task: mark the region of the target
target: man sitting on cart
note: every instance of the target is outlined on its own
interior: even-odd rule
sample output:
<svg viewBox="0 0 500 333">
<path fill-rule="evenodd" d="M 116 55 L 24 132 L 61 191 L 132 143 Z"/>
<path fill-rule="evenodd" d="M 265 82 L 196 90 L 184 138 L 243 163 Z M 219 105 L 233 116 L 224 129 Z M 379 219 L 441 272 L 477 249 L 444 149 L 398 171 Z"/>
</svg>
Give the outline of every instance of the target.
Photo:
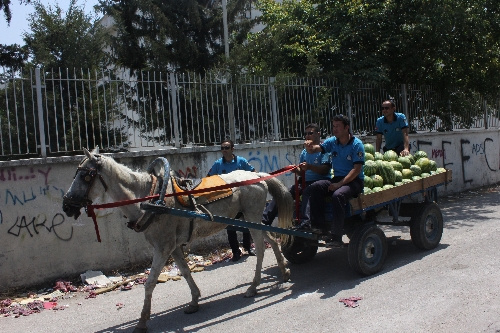
<svg viewBox="0 0 500 333">
<path fill-rule="evenodd" d="M 308 153 L 304 148 L 300 155 L 298 168 L 292 171 L 300 176 L 304 172 L 305 179 L 303 185 L 301 179 L 299 179 L 297 191 L 301 195 L 304 188 L 318 180 L 331 179 L 330 170 L 331 168 L 329 158 L 330 155 L 322 152 Z M 306 140 L 310 141 L 314 144 L 319 145 L 321 136 L 319 125 L 313 123 L 306 125 L 304 135 Z M 274 199 L 265 208 L 262 219 L 262 224 L 271 225 L 278 213 L 278 208 Z M 296 196 L 296 189 L 294 184 L 289 189 L 294 199 Z"/>
<path fill-rule="evenodd" d="M 302 194 L 301 219 L 298 229 L 308 230 L 313 225 L 324 223 L 324 197 L 331 194 L 333 207 L 333 224 L 331 230 L 331 239 L 325 244 L 329 247 L 339 247 L 343 245 L 342 239 L 346 207 L 350 199 L 363 192 L 364 178 L 363 168 L 365 151 L 362 141 L 351 134 L 350 129 L 350 120 L 346 116 L 338 115 L 332 119 L 333 136 L 327 139 L 321 144 L 316 144 L 311 140 L 306 140 L 305 145 L 307 153 L 326 152 L 331 154 L 331 164 L 334 171 L 334 177 L 329 180 L 319 180 L 308 186 Z"/>
</svg>

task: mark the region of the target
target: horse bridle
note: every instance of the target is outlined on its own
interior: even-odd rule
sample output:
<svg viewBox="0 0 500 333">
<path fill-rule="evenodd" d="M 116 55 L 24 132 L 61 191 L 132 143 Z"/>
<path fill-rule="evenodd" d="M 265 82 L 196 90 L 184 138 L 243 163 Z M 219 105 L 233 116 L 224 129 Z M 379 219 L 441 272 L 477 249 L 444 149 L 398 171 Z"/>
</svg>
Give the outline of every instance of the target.
<svg viewBox="0 0 500 333">
<path fill-rule="evenodd" d="M 88 185 L 87 189 L 84 196 L 83 196 L 82 200 L 76 200 L 66 195 L 63 196 L 63 200 L 68 204 L 72 204 L 81 207 L 86 207 L 91 204 L 92 204 L 92 200 L 88 199 L 88 195 L 93 185 L 95 178 L 98 177 L 106 192 L 108 187 L 102 176 L 99 171 L 101 164 L 101 155 L 95 154 L 96 161 L 96 168 L 84 167 L 82 166 L 88 158 L 83 160 L 80 164 L 76 171 L 75 175 L 74 180 L 81 171 L 85 172 L 80 175 Z"/>
</svg>

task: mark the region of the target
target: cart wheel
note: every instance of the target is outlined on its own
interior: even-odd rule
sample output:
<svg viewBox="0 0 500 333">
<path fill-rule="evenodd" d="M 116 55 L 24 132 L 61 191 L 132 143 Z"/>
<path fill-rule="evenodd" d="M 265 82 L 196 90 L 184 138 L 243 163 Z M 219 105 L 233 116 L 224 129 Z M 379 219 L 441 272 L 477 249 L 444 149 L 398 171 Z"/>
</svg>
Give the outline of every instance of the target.
<svg viewBox="0 0 500 333">
<path fill-rule="evenodd" d="M 309 261 L 316 255 L 318 248 L 317 241 L 308 240 L 300 237 L 289 236 L 287 241 L 281 244 L 281 250 L 285 258 L 290 262 L 294 264 L 300 264 L 305 263 Z"/>
<path fill-rule="evenodd" d="M 419 210 L 417 210 L 411 218 L 410 227 L 411 240 L 416 247 L 423 250 L 429 250 L 437 247 L 441 239 L 443 231 L 443 218 L 440 209 L 436 203 L 432 202 L 426 202 L 421 205 Z"/>
<path fill-rule="evenodd" d="M 348 246 L 348 258 L 349 264 L 353 270 L 363 275 L 371 275 L 379 272 L 382 268 L 386 258 L 388 249 L 387 242 L 384 232 L 374 224 L 369 224 L 360 227 L 354 232 Z"/>
</svg>

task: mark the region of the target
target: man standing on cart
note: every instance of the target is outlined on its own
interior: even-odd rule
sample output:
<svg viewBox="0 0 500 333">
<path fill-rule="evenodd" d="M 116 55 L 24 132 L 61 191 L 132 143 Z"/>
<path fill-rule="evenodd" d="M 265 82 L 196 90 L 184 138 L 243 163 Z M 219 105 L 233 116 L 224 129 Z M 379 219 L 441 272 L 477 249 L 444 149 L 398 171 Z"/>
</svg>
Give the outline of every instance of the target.
<svg viewBox="0 0 500 333">
<path fill-rule="evenodd" d="M 376 151 L 380 152 L 382 141 L 382 135 L 384 136 L 385 142 L 383 149 L 384 152 L 391 150 L 395 151 L 398 155 L 405 156 L 409 155 L 409 137 L 408 135 L 409 129 L 406 117 L 404 114 L 395 112 L 396 107 L 394 101 L 387 100 L 382 103 L 382 110 L 383 116 L 377 119 L 375 131 L 376 133 Z"/>
<path fill-rule="evenodd" d="M 289 190 L 295 200 L 296 194 L 296 189 L 301 195 L 304 187 L 304 188 L 318 180 L 327 179 L 331 179 L 330 168 L 329 154 L 324 154 L 323 152 L 309 153 L 304 148 L 299 157 L 299 165 L 292 171 L 300 176 L 304 171 L 304 184 L 302 184 L 302 179 L 299 179 L 297 190 L 294 185 L 292 185 Z M 318 125 L 314 123 L 306 125 L 304 135 L 306 141 L 310 141 L 314 144 L 319 145 L 321 137 L 320 129 Z M 266 206 L 263 214 L 262 223 L 270 226 L 278 213 L 278 208 L 274 199 Z"/>
<path fill-rule="evenodd" d="M 342 239 L 346 207 L 350 199 L 363 192 L 364 178 L 363 168 L 365 151 L 362 141 L 351 134 L 350 129 L 350 120 L 346 116 L 338 115 L 332 119 L 333 136 L 327 139 L 321 144 L 314 144 L 312 140 L 306 140 L 305 145 L 307 153 L 326 152 L 331 154 L 334 177 L 329 180 L 319 180 L 308 186 L 302 194 L 301 214 L 301 221 L 297 228 L 308 231 L 314 224 L 323 224 L 324 218 L 325 196 L 331 195 L 333 207 L 333 224 L 331 230 L 331 239 L 325 244 L 329 247 L 339 247 L 343 245 Z"/>
</svg>

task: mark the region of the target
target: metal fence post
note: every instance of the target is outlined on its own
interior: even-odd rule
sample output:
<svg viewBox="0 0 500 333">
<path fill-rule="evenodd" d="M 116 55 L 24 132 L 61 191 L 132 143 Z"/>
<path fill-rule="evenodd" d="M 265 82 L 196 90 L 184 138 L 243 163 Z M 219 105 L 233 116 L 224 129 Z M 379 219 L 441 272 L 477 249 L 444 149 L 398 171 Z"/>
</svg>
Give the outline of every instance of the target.
<svg viewBox="0 0 500 333">
<path fill-rule="evenodd" d="M 406 84 L 402 84 L 401 86 L 402 98 L 402 110 L 404 115 L 406 116 L 407 120 L 409 119 L 408 110 L 408 102 L 407 93 Z"/>
<path fill-rule="evenodd" d="M 351 97 L 351 93 L 347 92 L 345 97 L 346 99 L 346 106 L 347 116 L 349 119 L 351 125 L 350 126 L 350 130 L 352 134 L 354 131 L 354 125 L 352 117 L 352 110 Z"/>
<path fill-rule="evenodd" d="M 277 96 L 275 87 L 274 83 L 276 78 L 274 77 L 270 77 L 269 82 L 270 82 L 269 89 L 270 96 L 271 102 L 271 112 L 273 127 L 273 138 L 276 142 L 280 139 L 278 123 L 277 106 Z"/>
<path fill-rule="evenodd" d="M 488 129 L 488 116 L 487 105 L 487 101 L 485 98 L 483 101 L 484 115 L 484 119 L 485 129 Z"/>
<path fill-rule="evenodd" d="M 38 118 L 39 130 L 39 139 L 41 152 L 41 156 L 46 159 L 47 155 L 45 139 L 45 128 L 44 123 L 45 125 L 43 114 L 42 94 L 41 90 L 42 88 L 40 70 L 38 66 L 35 70 L 35 87 L 37 99 Z"/>
<path fill-rule="evenodd" d="M 169 84 L 169 88 L 171 95 L 171 99 L 172 103 L 171 107 L 172 109 L 174 137 L 174 146 L 180 149 L 182 140 L 180 136 L 179 119 L 178 115 L 177 94 L 177 89 L 176 78 L 174 73 L 170 73 L 169 76 L 170 77 Z"/>
<path fill-rule="evenodd" d="M 227 89 L 228 87 L 227 94 L 228 118 L 230 139 L 234 142 L 235 142 L 236 138 L 236 128 L 234 111 L 233 90 L 232 77 L 228 72 L 226 78 L 229 78 L 226 81 Z"/>
</svg>

